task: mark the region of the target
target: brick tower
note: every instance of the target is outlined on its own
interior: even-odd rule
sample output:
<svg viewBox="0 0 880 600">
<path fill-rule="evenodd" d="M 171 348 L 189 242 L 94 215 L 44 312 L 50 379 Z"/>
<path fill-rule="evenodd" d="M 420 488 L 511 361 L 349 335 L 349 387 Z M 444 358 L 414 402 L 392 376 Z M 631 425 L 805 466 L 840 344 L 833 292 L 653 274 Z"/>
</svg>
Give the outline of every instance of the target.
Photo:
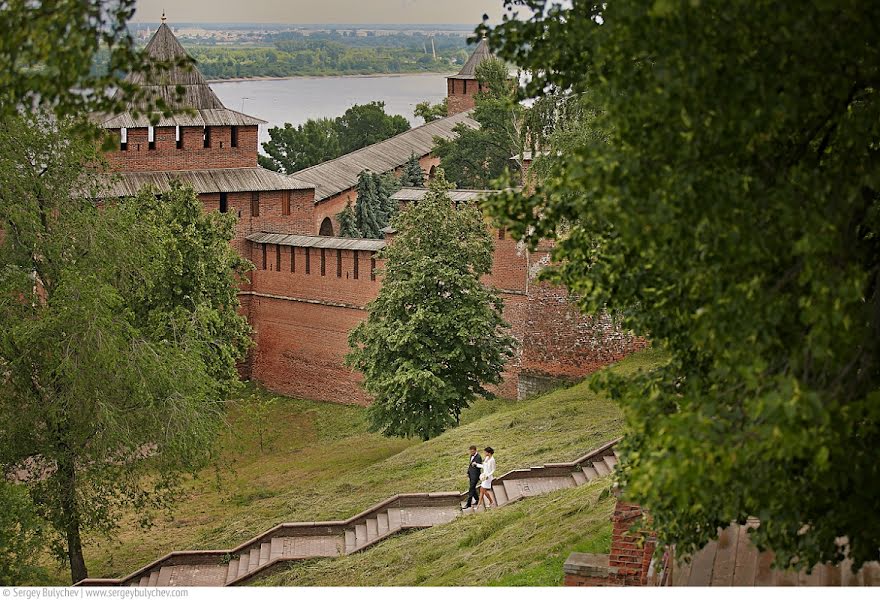
<svg viewBox="0 0 880 600">
<path fill-rule="evenodd" d="M 117 143 L 105 156 L 114 175 L 102 193 L 105 197 L 133 196 L 146 185 L 160 192 L 168 190 L 174 180 L 191 185 L 207 209 L 235 213 L 239 217 L 234 245 L 244 256 L 251 258 L 245 236 L 266 227 L 267 220 L 296 221 L 291 215 L 295 213 L 303 223 L 295 222 L 303 232 L 310 231 L 314 186 L 285 175 L 258 167 L 259 126 L 266 121 L 226 108 L 196 67 L 186 64 L 192 60 L 164 20 L 145 48 L 149 60 L 163 64 L 182 64 L 166 71 L 130 74 L 127 81 L 139 86 L 142 93 L 153 101 L 162 100 L 175 112 L 171 117 L 161 116 L 154 127 L 141 104 L 129 103 L 127 111 L 120 114 L 95 116 L 98 123 Z"/>
<path fill-rule="evenodd" d="M 475 105 L 474 95 L 481 90 L 481 85 L 477 79 L 476 72 L 478 65 L 487 59 L 494 58 L 489 49 L 487 40 L 483 38 L 458 74 L 447 78 L 447 107 L 448 115 L 452 115 L 473 109 Z"/>
</svg>

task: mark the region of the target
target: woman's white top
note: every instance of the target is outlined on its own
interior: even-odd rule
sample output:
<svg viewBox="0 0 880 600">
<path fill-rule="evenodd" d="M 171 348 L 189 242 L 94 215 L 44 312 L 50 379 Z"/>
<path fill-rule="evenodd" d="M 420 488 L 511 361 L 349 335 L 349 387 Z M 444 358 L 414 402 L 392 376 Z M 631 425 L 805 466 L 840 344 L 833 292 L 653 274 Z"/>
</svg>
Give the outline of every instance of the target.
<svg viewBox="0 0 880 600">
<path fill-rule="evenodd" d="M 494 472 L 496 464 L 495 462 L 494 455 L 476 466 L 481 468 L 485 477 L 484 481 L 492 482 Z"/>
</svg>

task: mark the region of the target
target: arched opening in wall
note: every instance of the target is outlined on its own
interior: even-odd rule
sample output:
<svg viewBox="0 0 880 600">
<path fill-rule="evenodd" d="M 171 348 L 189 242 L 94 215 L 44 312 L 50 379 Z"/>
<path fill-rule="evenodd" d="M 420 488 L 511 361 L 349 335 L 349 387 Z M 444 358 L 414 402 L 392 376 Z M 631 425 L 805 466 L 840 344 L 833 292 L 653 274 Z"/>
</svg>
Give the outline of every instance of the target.
<svg viewBox="0 0 880 600">
<path fill-rule="evenodd" d="M 429 171 L 428 176 L 429 179 L 432 180 L 435 178 L 437 167 L 436 165 L 432 165 Z"/>
<path fill-rule="evenodd" d="M 329 217 L 325 217 L 322 222 L 319 231 L 319 235 L 321 236 L 334 237 L 333 224 Z"/>
</svg>

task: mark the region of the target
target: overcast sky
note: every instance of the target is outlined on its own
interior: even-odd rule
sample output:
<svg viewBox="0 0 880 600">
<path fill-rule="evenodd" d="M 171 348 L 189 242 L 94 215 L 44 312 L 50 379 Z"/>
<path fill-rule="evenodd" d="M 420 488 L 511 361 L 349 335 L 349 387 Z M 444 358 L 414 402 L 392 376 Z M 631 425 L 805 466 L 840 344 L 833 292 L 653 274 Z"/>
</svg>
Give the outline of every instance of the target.
<svg viewBox="0 0 880 600">
<path fill-rule="evenodd" d="M 268 23 L 440 23 L 478 25 L 484 13 L 489 14 L 491 21 L 498 22 L 504 11 L 502 0 L 174 0 L 137 0 L 137 10 L 133 22 L 158 22 L 164 8 L 170 22 L 222 23 L 227 22 Z"/>
</svg>

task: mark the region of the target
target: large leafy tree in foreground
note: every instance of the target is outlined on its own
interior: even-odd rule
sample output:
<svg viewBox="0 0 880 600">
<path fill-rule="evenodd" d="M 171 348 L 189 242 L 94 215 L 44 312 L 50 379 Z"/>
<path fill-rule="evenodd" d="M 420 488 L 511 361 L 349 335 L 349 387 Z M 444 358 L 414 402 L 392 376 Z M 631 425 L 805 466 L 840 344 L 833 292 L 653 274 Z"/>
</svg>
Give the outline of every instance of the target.
<svg viewBox="0 0 880 600">
<path fill-rule="evenodd" d="M 385 262 L 382 287 L 377 299 L 369 305 L 369 318 L 350 333 L 348 364 L 363 373 L 365 389 L 375 398 L 367 412 L 373 428 L 389 436 L 432 438 L 458 422 L 462 410 L 477 396 L 489 394 L 484 385 L 500 383 L 504 361 L 512 354 L 513 339 L 507 334 L 502 316 L 502 302 L 497 293 L 479 280 L 491 270 L 493 244 L 480 210 L 474 206 L 454 207 L 448 196 L 449 187 L 440 170 L 424 199 L 402 211 L 392 224 L 398 231 L 393 242 L 380 253 Z"/>
<path fill-rule="evenodd" d="M 880 4 L 852 0 L 787 4 L 765 1 L 694 2 L 625 0 L 600 4 L 577 1 L 568 10 L 531 0 L 517 3 L 538 10 L 529 21 L 505 23 L 491 35 L 499 55 L 534 71 L 529 93 L 540 96 L 548 87 L 591 96 L 598 135 L 571 135 L 550 173 L 538 179 L 535 195 L 504 194 L 494 208 L 524 235 L 559 236 L 555 256 L 561 263 L 553 276 L 581 296 L 586 310 L 622 309 L 628 326 L 669 352 L 668 364 L 633 381 L 606 380 L 626 409 L 630 430 L 625 442 L 625 495 L 649 508 L 661 538 L 691 552 L 715 535 L 716 527 L 754 515 L 762 521 L 752 540 L 776 551 L 780 563 L 842 560 L 837 538 L 847 535 L 854 564 L 879 558 L 880 520 L 872 517 L 880 499 L 880 291 L 880 46 Z"/>
<path fill-rule="evenodd" d="M 148 518 L 151 508 L 168 507 L 182 473 L 195 471 L 209 460 L 217 428 L 222 424 L 223 402 L 237 383 L 235 367 L 249 344 L 247 323 L 236 313 L 236 278 L 247 267 L 228 243 L 235 231 L 232 216 L 205 213 L 193 190 L 176 188 L 158 200 L 150 191 L 128 201 L 106 202 L 100 207 L 88 199 L 96 183 L 86 172 L 100 163 L 94 143 L 74 137 L 58 120 L 16 118 L 0 123 L 0 404 L 0 464 L 4 473 L 23 472 L 32 505 L 52 533 L 52 545 L 59 558 L 69 563 L 73 582 L 88 576 L 81 541 L 85 532 L 111 533 L 124 507 Z"/>
</svg>

